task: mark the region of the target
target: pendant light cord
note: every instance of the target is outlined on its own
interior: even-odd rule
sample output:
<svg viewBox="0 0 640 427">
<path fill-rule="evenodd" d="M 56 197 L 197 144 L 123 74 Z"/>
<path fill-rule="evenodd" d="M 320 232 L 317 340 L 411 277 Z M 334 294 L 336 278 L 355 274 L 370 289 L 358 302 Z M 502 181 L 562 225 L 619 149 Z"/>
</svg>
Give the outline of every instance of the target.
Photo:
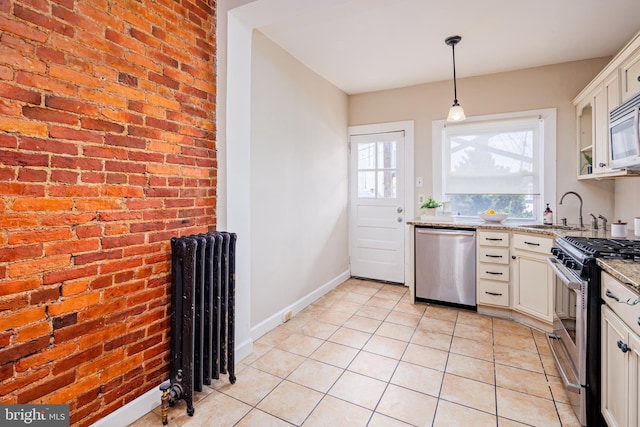
<svg viewBox="0 0 640 427">
<path fill-rule="evenodd" d="M 450 46 L 452 46 L 453 66 L 453 70 L 454 88 L 454 101 L 453 105 L 456 106 L 460 104 L 458 104 L 457 95 L 456 74 L 455 59 L 455 43 L 454 43 Z"/>
</svg>

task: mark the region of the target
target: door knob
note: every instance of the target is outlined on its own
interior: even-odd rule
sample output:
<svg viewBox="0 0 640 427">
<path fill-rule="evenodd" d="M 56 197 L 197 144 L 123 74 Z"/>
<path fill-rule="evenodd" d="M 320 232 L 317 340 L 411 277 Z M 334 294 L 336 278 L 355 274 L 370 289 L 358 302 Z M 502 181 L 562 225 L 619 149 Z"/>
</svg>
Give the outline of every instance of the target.
<svg viewBox="0 0 640 427">
<path fill-rule="evenodd" d="M 402 207 L 398 207 L 397 209 L 397 213 L 401 213 L 403 212 L 403 208 Z"/>
</svg>

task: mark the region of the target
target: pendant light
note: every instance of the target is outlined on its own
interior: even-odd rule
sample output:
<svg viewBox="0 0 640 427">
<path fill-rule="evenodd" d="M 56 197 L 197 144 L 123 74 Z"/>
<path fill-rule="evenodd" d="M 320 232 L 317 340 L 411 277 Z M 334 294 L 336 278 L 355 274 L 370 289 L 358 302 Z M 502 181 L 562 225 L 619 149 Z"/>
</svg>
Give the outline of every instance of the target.
<svg viewBox="0 0 640 427">
<path fill-rule="evenodd" d="M 445 39 L 445 43 L 452 47 L 453 59 L 453 70 L 454 92 L 454 99 L 453 104 L 449 112 L 447 119 L 448 122 L 462 121 L 466 119 L 463 108 L 459 104 L 457 98 L 456 76 L 455 65 L 455 45 L 461 41 L 461 36 L 455 35 L 457 36 L 452 36 Z"/>
</svg>

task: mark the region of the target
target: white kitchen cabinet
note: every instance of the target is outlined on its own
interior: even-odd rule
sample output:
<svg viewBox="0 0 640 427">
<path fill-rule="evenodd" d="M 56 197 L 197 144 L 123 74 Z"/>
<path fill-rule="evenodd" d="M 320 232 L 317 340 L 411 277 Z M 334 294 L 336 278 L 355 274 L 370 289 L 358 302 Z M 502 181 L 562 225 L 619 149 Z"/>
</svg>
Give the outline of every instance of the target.
<svg viewBox="0 0 640 427">
<path fill-rule="evenodd" d="M 552 237 L 535 236 L 523 233 L 514 233 L 512 237 L 512 246 L 513 246 L 511 267 L 512 271 L 513 309 L 541 321 L 545 324 L 551 325 L 553 321 L 553 271 L 547 262 L 553 242 Z"/>
<path fill-rule="evenodd" d="M 626 301 L 634 301 L 638 296 L 610 275 L 603 273 L 602 297 L 606 304 L 602 306 L 601 357 L 601 375 L 602 379 L 601 392 L 601 407 L 602 413 L 609 427 L 638 427 L 640 422 L 639 394 L 640 380 L 640 307 L 627 304 Z"/>
<path fill-rule="evenodd" d="M 576 106 L 576 119 L 577 127 L 576 131 L 578 148 L 577 153 L 577 158 L 578 178 L 589 178 L 592 173 L 588 168 L 587 158 L 593 158 L 594 152 L 594 142 L 596 133 L 595 128 L 596 124 L 595 115 L 595 103 L 598 90 L 593 90 L 591 93 L 585 94 Z"/>
<path fill-rule="evenodd" d="M 640 92 L 640 49 L 638 49 L 631 54 L 629 56 L 620 67 L 622 88 L 622 100 L 624 101 L 632 97 L 636 94 Z"/>
<path fill-rule="evenodd" d="M 573 101 L 576 108 L 576 150 L 578 179 L 598 179 L 613 178 L 636 174 L 626 169 L 610 169 L 609 126 L 609 114 L 612 109 L 618 106 L 625 100 L 640 92 L 640 46 L 640 32 L 585 88 Z M 588 173 L 586 155 L 592 158 L 592 172 Z"/>
<path fill-rule="evenodd" d="M 477 238 L 477 301 L 479 305 L 486 305 L 500 307 L 509 307 L 509 233 L 505 232 L 497 232 L 479 231 Z"/>
</svg>

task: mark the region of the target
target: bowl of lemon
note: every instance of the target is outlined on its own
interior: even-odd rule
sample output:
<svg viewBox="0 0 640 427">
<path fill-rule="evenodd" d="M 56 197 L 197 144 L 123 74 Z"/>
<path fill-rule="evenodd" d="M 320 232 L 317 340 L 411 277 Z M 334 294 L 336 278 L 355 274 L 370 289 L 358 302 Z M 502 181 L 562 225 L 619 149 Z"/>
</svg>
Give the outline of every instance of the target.
<svg viewBox="0 0 640 427">
<path fill-rule="evenodd" d="M 483 212 L 479 213 L 479 216 L 483 221 L 488 222 L 500 223 L 508 217 L 508 214 L 498 212 L 493 209 L 490 209 Z"/>
</svg>

